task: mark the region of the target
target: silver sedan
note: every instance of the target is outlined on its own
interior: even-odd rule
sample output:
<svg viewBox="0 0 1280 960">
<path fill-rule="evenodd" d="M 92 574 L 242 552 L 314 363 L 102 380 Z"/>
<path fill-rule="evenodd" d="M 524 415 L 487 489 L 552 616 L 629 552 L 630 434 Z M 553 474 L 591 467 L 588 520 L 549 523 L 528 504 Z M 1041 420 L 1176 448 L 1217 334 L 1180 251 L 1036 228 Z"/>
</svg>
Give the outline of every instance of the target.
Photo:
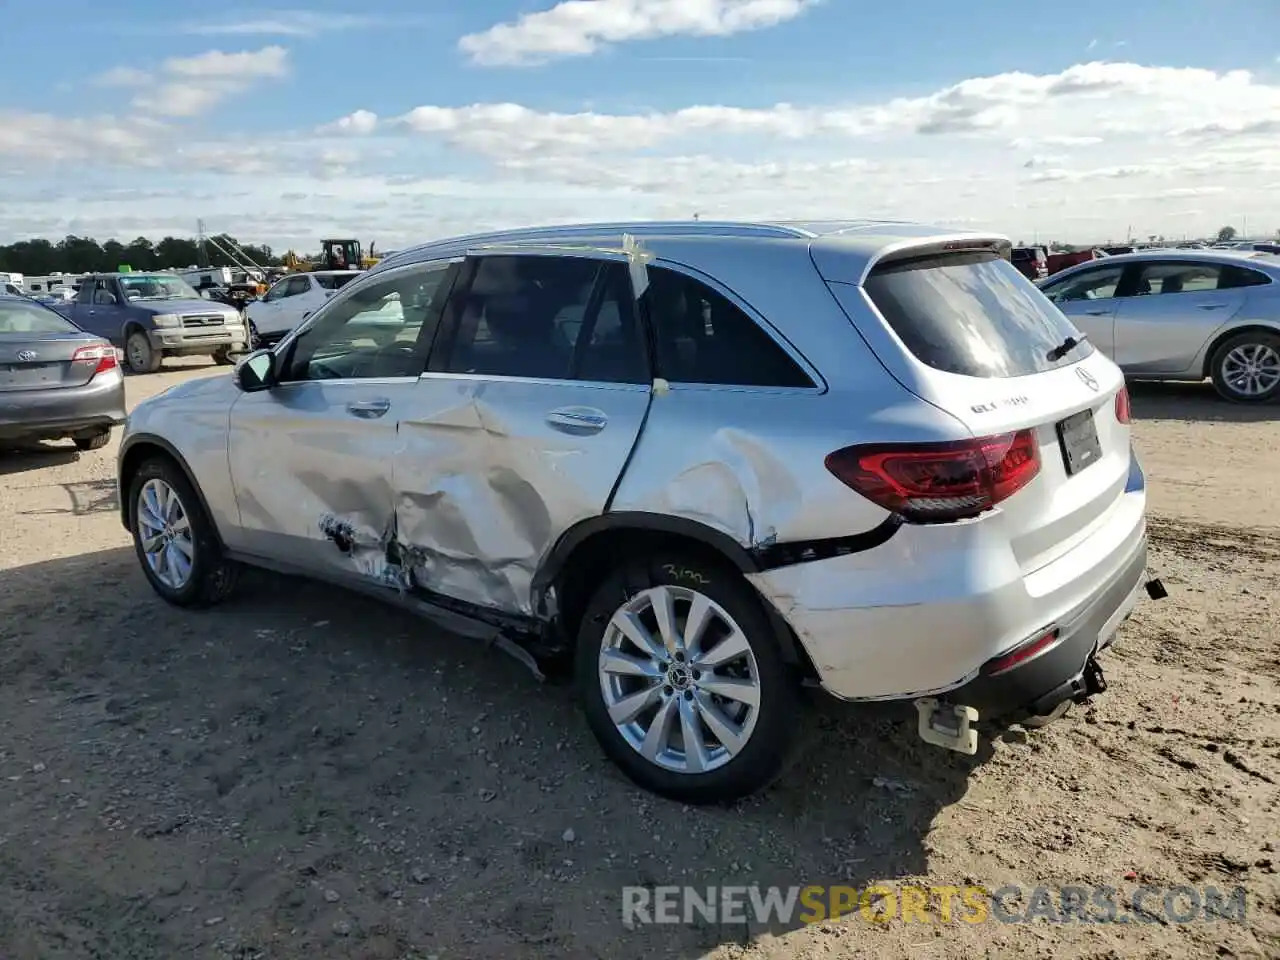
<svg viewBox="0 0 1280 960">
<path fill-rule="evenodd" d="M 1069 268 L 1039 283 L 1040 288 L 1098 348 L 1115 361 L 1132 380 L 1181 380 L 1211 378 L 1219 394 L 1233 402 L 1260 402 L 1280 395 L 1280 258 L 1268 254 L 1210 250 L 1155 250 L 1110 257 Z"/>
</svg>

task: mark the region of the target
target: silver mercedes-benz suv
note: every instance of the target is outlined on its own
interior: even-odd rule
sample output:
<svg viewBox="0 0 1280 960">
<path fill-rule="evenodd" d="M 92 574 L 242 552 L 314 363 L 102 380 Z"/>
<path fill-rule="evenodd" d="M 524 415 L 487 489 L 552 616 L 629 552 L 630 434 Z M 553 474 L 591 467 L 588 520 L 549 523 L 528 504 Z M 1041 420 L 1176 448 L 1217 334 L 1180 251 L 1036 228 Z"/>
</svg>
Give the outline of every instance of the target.
<svg viewBox="0 0 1280 960">
<path fill-rule="evenodd" d="M 797 722 L 798 689 L 814 684 L 847 701 L 914 701 L 922 739 L 970 754 L 985 723 L 1043 723 L 1106 686 L 1097 659 L 1143 591 L 1159 596 L 1159 582 L 1146 580 L 1145 479 L 1130 444 L 1129 402 L 1122 375 L 1010 264 L 1007 239 L 890 222 L 698 223 L 575 225 L 466 237 L 404 250 L 346 287 L 274 348 L 249 354 L 230 376 L 190 381 L 136 407 L 118 460 L 122 513 L 148 580 L 167 602 L 194 608 L 225 599 L 242 563 L 300 573 L 355 587 L 417 610 L 464 636 L 495 640 L 539 671 L 571 670 L 590 726 L 606 753 L 643 787 L 689 802 L 723 801 L 761 788 L 782 769 Z"/>
</svg>

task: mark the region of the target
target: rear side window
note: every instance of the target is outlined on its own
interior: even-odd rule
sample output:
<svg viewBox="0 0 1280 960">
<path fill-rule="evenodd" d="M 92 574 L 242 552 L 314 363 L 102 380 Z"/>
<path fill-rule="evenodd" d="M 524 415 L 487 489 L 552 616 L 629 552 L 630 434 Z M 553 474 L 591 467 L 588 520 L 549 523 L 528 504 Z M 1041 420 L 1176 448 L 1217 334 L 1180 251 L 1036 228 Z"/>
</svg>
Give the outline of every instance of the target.
<svg viewBox="0 0 1280 960">
<path fill-rule="evenodd" d="M 654 330 L 658 375 L 674 383 L 763 387 L 813 387 L 812 380 L 794 360 L 754 321 L 728 299 L 700 281 L 676 271 L 659 267 L 648 267 L 649 286 L 641 299 Z"/>
<path fill-rule="evenodd" d="M 1245 287 L 1266 285 L 1272 282 L 1266 275 L 1254 270 L 1240 267 L 1228 266 L 1223 270 L 1218 289 L 1231 289 Z"/>
<path fill-rule="evenodd" d="M 54 312 L 31 304 L 1 302 L 0 307 L 0 334 L 56 334 L 77 331 L 77 327 Z"/>
<path fill-rule="evenodd" d="M 875 268 L 865 283 L 865 292 L 916 359 L 938 370 L 972 377 L 999 378 L 1034 374 L 1076 363 L 1094 351 L 1087 341 L 1054 361 L 1048 355 L 1069 337 L 1080 338 L 1079 330 L 1006 260 L 989 253 L 964 253 L 894 262 Z"/>
<path fill-rule="evenodd" d="M 343 275 L 315 275 L 314 278 L 319 286 L 327 290 L 335 290 L 339 289 L 358 276 L 357 274 L 345 274 Z"/>
</svg>

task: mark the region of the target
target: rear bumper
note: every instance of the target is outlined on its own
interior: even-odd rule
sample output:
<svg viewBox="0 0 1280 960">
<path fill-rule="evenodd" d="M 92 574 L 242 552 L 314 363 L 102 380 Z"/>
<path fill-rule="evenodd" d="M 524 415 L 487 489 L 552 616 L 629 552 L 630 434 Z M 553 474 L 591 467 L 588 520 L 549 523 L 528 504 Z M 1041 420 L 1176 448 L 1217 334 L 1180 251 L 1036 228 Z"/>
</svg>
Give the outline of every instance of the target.
<svg viewBox="0 0 1280 960">
<path fill-rule="evenodd" d="M 1145 479 L 1135 456 L 1126 488 L 1088 537 L 1049 565 L 1024 577 L 1010 548 L 998 511 L 969 522 L 931 526 L 904 525 L 889 542 L 868 551 L 749 575 L 761 594 L 790 625 L 815 667 L 822 686 L 836 697 L 851 700 L 893 700 L 935 695 L 976 707 L 986 716 L 1024 707 L 1077 677 L 1096 647 L 1105 646 L 1132 608 L 1144 581 L 1146 560 Z M 999 678 L 984 675 L 992 661 L 1055 628 L 1060 631 L 1057 645 Z"/>
<path fill-rule="evenodd" d="M 84 386 L 0 393 L 0 437 L 8 439 L 33 438 L 49 439 L 89 432 L 123 423 L 126 417 L 124 380 L 118 371 L 101 374 Z"/>
</svg>

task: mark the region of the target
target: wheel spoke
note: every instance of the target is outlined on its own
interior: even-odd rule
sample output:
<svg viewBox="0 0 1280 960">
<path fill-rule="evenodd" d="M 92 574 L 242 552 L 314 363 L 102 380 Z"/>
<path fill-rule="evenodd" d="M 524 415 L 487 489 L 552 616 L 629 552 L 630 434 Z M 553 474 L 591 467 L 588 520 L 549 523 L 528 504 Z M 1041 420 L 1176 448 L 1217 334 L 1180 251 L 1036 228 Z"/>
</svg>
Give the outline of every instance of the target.
<svg viewBox="0 0 1280 960">
<path fill-rule="evenodd" d="M 176 537 L 171 542 L 171 546 L 175 548 L 181 555 L 182 559 L 188 564 L 192 563 L 194 551 L 192 543 L 184 537 Z"/>
<path fill-rule="evenodd" d="M 697 666 L 712 669 L 720 667 L 751 651 L 745 636 L 735 628 L 730 634 L 711 649 L 700 655 L 695 662 Z"/>
<path fill-rule="evenodd" d="M 707 754 L 703 736 L 703 730 L 697 708 L 691 700 L 681 698 L 678 702 L 681 725 L 681 730 L 687 768 L 690 773 L 702 773 L 707 765 Z"/>
<path fill-rule="evenodd" d="M 701 650 L 702 639 L 708 625 L 714 617 L 711 601 L 702 594 L 697 594 L 691 602 L 684 628 L 684 645 L 690 658 L 695 660 Z"/>
<path fill-rule="evenodd" d="M 644 652 L 654 659 L 664 659 L 666 655 L 663 646 L 649 632 L 634 613 L 626 611 L 618 611 L 610 621 L 610 625 L 615 628 L 621 633 L 638 649 Z"/>
<path fill-rule="evenodd" d="M 661 640 L 669 656 L 673 657 L 683 649 L 684 644 L 677 626 L 672 595 L 666 588 L 658 587 L 650 591 L 649 596 Z"/>
<path fill-rule="evenodd" d="M 175 533 L 187 533 L 190 528 L 189 519 L 183 512 L 171 525 Z"/>
<path fill-rule="evenodd" d="M 708 697 L 695 691 L 693 701 L 706 728 L 725 748 L 732 755 L 739 753 L 745 744 L 745 739 L 743 729 L 728 719 Z"/>
<path fill-rule="evenodd" d="M 674 698 L 663 701 L 644 737 L 640 752 L 647 760 L 654 761 L 667 748 L 670 738 L 672 725 L 678 713 L 678 700 Z"/>
<path fill-rule="evenodd" d="M 609 707 L 610 718 L 615 725 L 621 726 L 632 722 L 647 709 L 660 700 L 660 685 L 656 684 L 624 697 Z"/>
<path fill-rule="evenodd" d="M 716 695 L 755 707 L 759 707 L 759 688 L 753 681 L 749 680 L 704 675 L 698 683 L 698 688 L 707 693 Z"/>
<path fill-rule="evenodd" d="M 142 542 L 144 552 L 148 554 L 155 554 L 162 548 L 164 541 L 162 537 L 156 534 L 144 535 Z"/>
<path fill-rule="evenodd" d="M 601 654 L 601 669 L 611 674 L 649 678 L 655 680 L 663 676 L 658 664 L 651 659 L 636 657 L 622 652 L 616 649 L 608 649 Z"/>
</svg>

